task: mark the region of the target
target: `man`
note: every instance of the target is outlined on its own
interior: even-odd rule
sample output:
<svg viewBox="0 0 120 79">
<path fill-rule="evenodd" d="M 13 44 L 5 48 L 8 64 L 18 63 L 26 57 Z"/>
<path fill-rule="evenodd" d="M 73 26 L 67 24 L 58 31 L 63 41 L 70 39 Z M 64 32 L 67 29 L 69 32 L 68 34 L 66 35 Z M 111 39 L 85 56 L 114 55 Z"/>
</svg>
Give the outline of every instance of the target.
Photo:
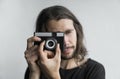
<svg viewBox="0 0 120 79">
<path fill-rule="evenodd" d="M 55 52 L 47 50 L 44 50 L 45 40 L 43 40 L 39 37 L 35 36 L 28 38 L 27 43 L 27 48 L 25 52 L 25 57 L 28 64 L 28 67 L 25 74 L 25 79 L 105 79 L 105 71 L 103 65 L 89 58 L 86 58 L 87 51 L 83 43 L 83 38 L 84 36 L 81 24 L 80 23 L 74 15 L 66 8 L 62 6 L 52 6 L 42 10 L 38 17 L 36 24 L 36 28 L 35 32 L 63 32 L 64 34 L 64 51 L 61 51 L 59 42 L 56 47 Z M 39 44 L 41 45 L 36 45 L 32 44 L 36 41 L 42 42 Z"/>
</svg>

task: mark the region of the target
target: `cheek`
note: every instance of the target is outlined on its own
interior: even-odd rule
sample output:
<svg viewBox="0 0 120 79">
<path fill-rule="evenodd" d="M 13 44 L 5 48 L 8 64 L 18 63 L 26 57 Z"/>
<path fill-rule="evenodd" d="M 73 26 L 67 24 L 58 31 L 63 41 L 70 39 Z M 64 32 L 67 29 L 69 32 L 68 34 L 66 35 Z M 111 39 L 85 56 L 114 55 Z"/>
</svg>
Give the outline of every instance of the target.
<svg viewBox="0 0 120 79">
<path fill-rule="evenodd" d="M 75 45 L 76 45 L 77 39 L 76 33 L 72 33 L 70 36 L 70 41 Z"/>
<path fill-rule="evenodd" d="M 76 45 L 77 39 L 77 37 L 75 33 L 73 36 L 73 40 Z"/>
</svg>

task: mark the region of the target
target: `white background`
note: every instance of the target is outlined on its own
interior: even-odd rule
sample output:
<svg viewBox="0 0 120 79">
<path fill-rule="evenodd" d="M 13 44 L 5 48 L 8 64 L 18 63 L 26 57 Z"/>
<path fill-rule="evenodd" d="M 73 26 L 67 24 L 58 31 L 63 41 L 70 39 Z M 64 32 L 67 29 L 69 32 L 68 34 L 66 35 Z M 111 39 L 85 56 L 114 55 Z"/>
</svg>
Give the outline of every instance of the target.
<svg viewBox="0 0 120 79">
<path fill-rule="evenodd" d="M 87 49 L 88 47 L 89 54 L 88 56 L 98 61 L 103 64 L 106 70 L 106 79 L 120 79 L 120 62 L 119 64 L 120 56 L 119 58 L 120 52 L 120 41 L 119 43 L 120 37 L 120 0 L 0 0 L 0 79 L 23 79 L 24 77 L 24 73 L 27 66 L 26 62 L 24 58 L 24 53 L 26 46 L 26 39 L 31 36 L 32 36 L 34 31 L 36 18 L 41 10 L 46 7 L 53 5 L 57 5 L 57 4 L 66 6 L 69 9 L 74 13 L 79 20 L 83 26 L 85 35 L 85 42 Z"/>
</svg>

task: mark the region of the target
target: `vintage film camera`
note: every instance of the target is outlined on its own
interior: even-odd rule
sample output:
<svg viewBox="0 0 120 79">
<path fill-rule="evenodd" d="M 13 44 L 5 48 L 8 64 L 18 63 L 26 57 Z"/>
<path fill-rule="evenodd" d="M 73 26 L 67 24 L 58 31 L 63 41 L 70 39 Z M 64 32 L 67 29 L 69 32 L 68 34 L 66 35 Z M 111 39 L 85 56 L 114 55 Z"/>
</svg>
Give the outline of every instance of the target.
<svg viewBox="0 0 120 79">
<path fill-rule="evenodd" d="M 39 37 L 43 40 L 40 42 L 36 41 L 35 40 L 34 45 L 38 45 L 43 41 L 45 40 L 45 43 L 44 50 L 49 50 L 55 52 L 56 46 L 58 42 L 60 45 L 61 53 L 64 49 L 64 33 L 62 32 L 35 32 L 34 35 L 35 36 Z"/>
</svg>

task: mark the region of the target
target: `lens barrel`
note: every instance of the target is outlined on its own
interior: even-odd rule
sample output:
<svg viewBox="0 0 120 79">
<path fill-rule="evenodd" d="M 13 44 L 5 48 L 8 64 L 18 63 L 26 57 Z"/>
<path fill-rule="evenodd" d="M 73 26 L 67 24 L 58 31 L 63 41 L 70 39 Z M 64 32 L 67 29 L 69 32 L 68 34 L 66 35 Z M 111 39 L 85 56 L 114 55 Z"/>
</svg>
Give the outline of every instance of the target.
<svg viewBox="0 0 120 79">
<path fill-rule="evenodd" d="M 46 42 L 45 47 L 50 50 L 56 49 L 55 48 L 57 43 L 56 39 L 50 39 L 46 40 Z"/>
</svg>

